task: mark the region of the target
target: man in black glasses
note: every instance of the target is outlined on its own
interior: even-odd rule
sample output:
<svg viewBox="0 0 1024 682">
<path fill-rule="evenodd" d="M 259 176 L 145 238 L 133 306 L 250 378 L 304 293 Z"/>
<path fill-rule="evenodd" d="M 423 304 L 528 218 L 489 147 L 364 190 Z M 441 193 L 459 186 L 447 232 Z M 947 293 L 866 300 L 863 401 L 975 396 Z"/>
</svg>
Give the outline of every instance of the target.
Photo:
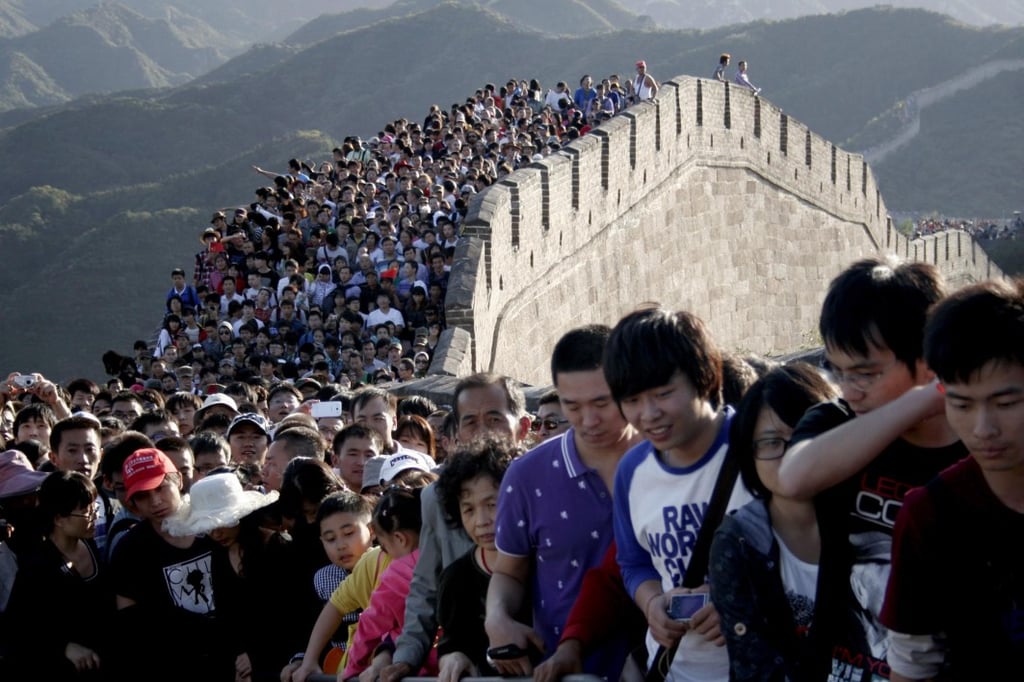
<svg viewBox="0 0 1024 682">
<path fill-rule="evenodd" d="M 853 264 L 833 280 L 823 305 L 819 326 L 825 345 L 825 369 L 840 388 L 842 399 L 812 407 L 798 424 L 779 469 L 780 493 L 793 498 L 815 499 L 821 521 L 848 537 L 852 554 L 850 616 L 856 625 L 844 640 L 831 642 L 833 680 L 852 680 L 875 673 L 888 677 L 886 630 L 878 620 L 889 571 L 893 526 L 907 490 L 925 483 L 968 453 L 945 417 L 943 397 L 923 356 L 923 332 L 928 309 L 946 295 L 940 272 L 927 263 L 902 263 L 872 257 Z"/>
</svg>

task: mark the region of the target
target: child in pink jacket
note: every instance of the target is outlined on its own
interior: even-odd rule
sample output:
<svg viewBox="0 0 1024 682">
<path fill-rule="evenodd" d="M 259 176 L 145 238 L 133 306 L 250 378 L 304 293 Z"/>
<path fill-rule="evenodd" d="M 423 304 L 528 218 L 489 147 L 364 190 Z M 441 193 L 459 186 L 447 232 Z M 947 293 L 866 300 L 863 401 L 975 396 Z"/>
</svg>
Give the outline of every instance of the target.
<svg viewBox="0 0 1024 682">
<path fill-rule="evenodd" d="M 372 665 L 375 650 L 387 639 L 396 641 L 404 626 L 405 604 L 414 568 L 419 555 L 418 545 L 421 523 L 420 490 L 393 487 L 385 491 L 374 510 L 372 526 L 382 550 L 391 556 L 392 561 L 381 575 L 379 586 L 373 591 L 368 608 L 361 614 L 342 679 L 349 679 L 358 675 Z M 430 657 L 425 665 L 423 675 L 436 676 L 436 652 L 432 650 Z"/>
</svg>

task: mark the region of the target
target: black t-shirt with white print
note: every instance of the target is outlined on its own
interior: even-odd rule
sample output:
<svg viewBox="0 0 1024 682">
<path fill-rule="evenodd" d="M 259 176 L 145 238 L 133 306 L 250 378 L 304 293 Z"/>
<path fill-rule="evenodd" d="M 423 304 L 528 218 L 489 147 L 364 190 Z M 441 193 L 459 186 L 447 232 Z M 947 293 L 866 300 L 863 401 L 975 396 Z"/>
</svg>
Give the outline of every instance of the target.
<svg viewBox="0 0 1024 682">
<path fill-rule="evenodd" d="M 855 624 L 845 641 L 832 643 L 832 669 L 827 682 L 877 681 L 890 679 L 887 662 L 887 629 L 878 621 L 890 569 L 893 526 L 905 494 L 912 488 L 925 485 L 940 472 L 969 454 L 962 442 L 939 448 L 923 448 L 898 438 L 854 476 L 817 496 L 815 503 L 821 519 L 836 532 L 845 532 L 849 540 L 847 561 L 850 569 L 850 622 Z M 812 407 L 799 422 L 791 439 L 792 444 L 815 437 L 854 419 L 855 415 L 846 401 L 839 399 Z"/>
<path fill-rule="evenodd" d="M 112 560 L 112 575 L 115 594 L 133 600 L 137 605 L 122 618 L 123 636 L 142 637 L 136 645 L 126 647 L 126 664 L 134 668 L 142 665 L 162 679 L 183 675 L 211 675 L 230 663 L 216 617 L 216 601 L 212 575 L 213 541 L 206 537 L 197 537 L 188 548 L 176 547 L 164 541 L 149 523 L 143 521 L 131 529 L 116 547 Z M 137 648 L 144 642 L 175 643 L 172 656 L 167 656 L 168 650 L 151 649 L 148 653 Z"/>
</svg>

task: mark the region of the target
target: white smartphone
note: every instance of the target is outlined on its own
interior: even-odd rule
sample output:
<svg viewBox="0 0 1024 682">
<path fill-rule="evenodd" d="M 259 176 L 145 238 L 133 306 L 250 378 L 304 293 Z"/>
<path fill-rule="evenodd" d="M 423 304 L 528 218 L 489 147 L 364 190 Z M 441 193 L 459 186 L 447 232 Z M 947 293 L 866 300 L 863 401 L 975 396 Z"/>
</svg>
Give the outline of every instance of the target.
<svg viewBox="0 0 1024 682">
<path fill-rule="evenodd" d="M 311 416 L 317 419 L 324 418 L 336 418 L 342 416 L 342 403 L 339 401 L 324 401 L 315 403 L 311 407 Z"/>
</svg>

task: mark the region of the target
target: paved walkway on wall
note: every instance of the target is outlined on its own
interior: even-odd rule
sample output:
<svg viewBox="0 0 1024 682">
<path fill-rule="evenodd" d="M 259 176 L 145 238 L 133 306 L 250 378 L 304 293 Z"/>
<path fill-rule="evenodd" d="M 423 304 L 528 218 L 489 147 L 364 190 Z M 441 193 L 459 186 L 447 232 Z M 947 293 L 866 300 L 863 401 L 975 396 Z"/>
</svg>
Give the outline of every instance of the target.
<svg viewBox="0 0 1024 682">
<path fill-rule="evenodd" d="M 914 91 L 903 102 L 904 110 L 903 114 L 904 124 L 890 139 L 863 152 L 864 159 L 871 165 L 876 165 L 889 155 L 908 143 L 920 133 L 920 115 L 922 110 L 951 97 L 960 92 L 972 88 L 985 81 L 996 77 L 1005 72 L 1024 69 L 1024 60 L 997 60 L 989 62 L 936 85 Z"/>
</svg>

